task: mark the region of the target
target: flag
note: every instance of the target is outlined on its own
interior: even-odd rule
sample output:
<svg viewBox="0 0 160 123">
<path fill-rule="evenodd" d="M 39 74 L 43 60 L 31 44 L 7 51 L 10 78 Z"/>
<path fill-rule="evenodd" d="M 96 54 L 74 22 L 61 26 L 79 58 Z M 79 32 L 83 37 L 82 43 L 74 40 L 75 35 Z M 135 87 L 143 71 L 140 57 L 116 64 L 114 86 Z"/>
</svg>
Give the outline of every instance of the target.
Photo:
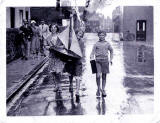
<svg viewBox="0 0 160 123">
<path fill-rule="evenodd" d="M 81 57 L 82 57 L 82 52 L 77 38 L 75 32 L 73 28 L 72 29 L 72 41 L 70 49 L 72 51 Z"/>
<path fill-rule="evenodd" d="M 69 26 L 67 26 L 67 28 L 58 35 L 58 37 L 64 45 L 66 49 L 68 49 L 68 45 L 69 37 Z"/>
<path fill-rule="evenodd" d="M 74 30 L 72 26 L 71 27 L 71 31 L 72 29 L 71 34 L 70 36 L 69 34 L 70 30 L 70 26 L 66 26 L 68 27 L 62 32 L 58 35 L 58 37 L 64 45 L 66 49 L 67 49 L 73 52 L 77 55 L 81 57 L 82 57 L 82 52 L 77 38 Z M 71 40 L 70 38 L 71 35 Z"/>
</svg>

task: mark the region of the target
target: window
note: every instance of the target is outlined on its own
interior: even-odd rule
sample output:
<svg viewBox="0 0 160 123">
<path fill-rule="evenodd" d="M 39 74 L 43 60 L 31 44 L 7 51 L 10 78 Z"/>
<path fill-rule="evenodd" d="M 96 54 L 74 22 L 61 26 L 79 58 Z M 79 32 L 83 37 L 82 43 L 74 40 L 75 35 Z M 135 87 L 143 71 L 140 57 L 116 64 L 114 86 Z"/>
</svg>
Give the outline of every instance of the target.
<svg viewBox="0 0 160 123">
<path fill-rule="evenodd" d="M 10 22 L 11 20 L 11 26 L 10 24 L 11 28 L 14 28 L 15 26 L 15 8 L 10 8 L 10 20 L 11 18 Z"/>
<path fill-rule="evenodd" d="M 139 31 L 139 21 L 137 24 L 137 31 Z"/>
<path fill-rule="evenodd" d="M 23 10 L 19 10 L 19 18 L 20 20 L 19 21 L 21 26 L 23 23 Z"/>
<path fill-rule="evenodd" d="M 139 41 L 146 41 L 146 20 L 137 20 L 136 27 L 136 40 Z"/>
<path fill-rule="evenodd" d="M 146 62 L 145 56 L 146 46 L 142 45 L 139 47 L 138 46 L 137 53 L 137 61 L 142 63 Z"/>
<path fill-rule="evenodd" d="M 26 20 L 30 19 L 29 18 L 28 15 L 29 17 L 28 11 L 26 11 Z"/>
</svg>

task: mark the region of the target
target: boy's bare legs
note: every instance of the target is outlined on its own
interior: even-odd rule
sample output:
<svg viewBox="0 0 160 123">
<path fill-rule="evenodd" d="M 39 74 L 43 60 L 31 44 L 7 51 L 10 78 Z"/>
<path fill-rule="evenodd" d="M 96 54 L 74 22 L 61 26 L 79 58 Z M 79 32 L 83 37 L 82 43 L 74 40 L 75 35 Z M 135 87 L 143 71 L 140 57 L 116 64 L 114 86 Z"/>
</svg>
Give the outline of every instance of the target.
<svg viewBox="0 0 160 123">
<path fill-rule="evenodd" d="M 80 85 L 80 81 L 81 77 L 77 76 L 76 79 L 76 95 L 79 95 Z"/>
<path fill-rule="evenodd" d="M 55 90 L 53 91 L 57 91 L 61 92 L 60 81 L 60 73 L 53 72 L 55 73 L 51 74 L 53 75 L 55 80 L 54 79 L 55 83 Z"/>
<path fill-rule="evenodd" d="M 102 90 L 105 90 L 106 82 L 106 75 L 108 74 L 102 73 Z"/>
<path fill-rule="evenodd" d="M 79 76 L 77 76 L 76 79 L 76 102 L 78 103 L 80 100 L 79 96 L 80 84 L 81 77 Z"/>
<path fill-rule="evenodd" d="M 106 97 L 104 96 L 106 96 L 105 90 L 106 82 L 106 78 L 107 74 L 106 73 L 102 73 L 102 96 Z"/>
<path fill-rule="evenodd" d="M 101 91 L 100 86 L 100 80 L 101 74 L 99 73 L 97 73 L 96 76 L 97 88 L 98 88 L 97 91 L 96 95 L 99 96 L 100 96 L 100 89 Z"/>
<path fill-rule="evenodd" d="M 69 90 L 71 92 L 73 92 L 73 75 L 70 75 L 69 78 L 70 83 Z"/>
</svg>

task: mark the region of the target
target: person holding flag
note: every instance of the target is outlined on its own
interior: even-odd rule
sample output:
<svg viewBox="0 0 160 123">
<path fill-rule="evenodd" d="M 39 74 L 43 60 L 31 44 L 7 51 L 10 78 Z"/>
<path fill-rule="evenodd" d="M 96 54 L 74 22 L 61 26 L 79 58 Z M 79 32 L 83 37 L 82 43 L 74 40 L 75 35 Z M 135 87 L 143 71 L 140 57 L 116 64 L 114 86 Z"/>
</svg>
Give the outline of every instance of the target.
<svg viewBox="0 0 160 123">
<path fill-rule="evenodd" d="M 64 50 L 64 46 L 62 42 L 59 39 L 58 41 L 58 37 L 59 33 L 58 35 L 59 30 L 58 25 L 54 24 L 51 24 L 49 27 L 49 31 L 51 32 L 47 38 L 46 39 L 44 43 L 46 49 L 49 50 L 49 64 L 48 69 L 50 73 L 52 76 L 52 78 L 55 83 L 55 87 L 54 91 L 57 92 L 61 92 L 60 81 L 61 75 L 62 75 L 65 64 L 65 62 L 61 60 L 61 58 L 57 56 L 55 51 L 51 50 L 53 48 L 59 49 L 60 51 Z"/>
<path fill-rule="evenodd" d="M 79 89 L 80 91 L 80 82 L 82 81 L 82 77 L 85 60 L 85 42 L 83 36 L 84 36 L 84 32 L 81 30 L 77 31 L 76 32 L 77 38 L 80 48 L 80 49 L 82 53 L 82 57 L 78 59 L 69 61 L 67 61 L 69 62 L 65 65 L 69 67 L 67 67 L 67 72 L 70 73 L 69 79 L 70 83 L 69 90 L 71 92 L 73 92 L 73 78 L 75 75 L 76 83 L 76 95 L 75 93 L 76 98 L 76 102 L 79 102 L 80 100 L 79 96 L 80 97 Z"/>
</svg>

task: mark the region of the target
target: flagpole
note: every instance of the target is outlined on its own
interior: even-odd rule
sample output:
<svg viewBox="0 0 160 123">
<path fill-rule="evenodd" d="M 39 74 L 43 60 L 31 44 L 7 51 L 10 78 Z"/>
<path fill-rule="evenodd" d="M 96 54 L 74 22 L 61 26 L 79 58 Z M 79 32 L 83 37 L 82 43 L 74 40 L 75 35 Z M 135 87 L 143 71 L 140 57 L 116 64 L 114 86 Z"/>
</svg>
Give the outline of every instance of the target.
<svg viewBox="0 0 160 123">
<path fill-rule="evenodd" d="M 71 10 L 70 19 L 69 32 L 69 40 L 68 45 L 68 49 L 69 51 L 71 46 L 72 40 L 72 25 L 73 27 L 72 23 L 72 19 L 73 15 L 72 16 L 72 12 Z"/>
</svg>

